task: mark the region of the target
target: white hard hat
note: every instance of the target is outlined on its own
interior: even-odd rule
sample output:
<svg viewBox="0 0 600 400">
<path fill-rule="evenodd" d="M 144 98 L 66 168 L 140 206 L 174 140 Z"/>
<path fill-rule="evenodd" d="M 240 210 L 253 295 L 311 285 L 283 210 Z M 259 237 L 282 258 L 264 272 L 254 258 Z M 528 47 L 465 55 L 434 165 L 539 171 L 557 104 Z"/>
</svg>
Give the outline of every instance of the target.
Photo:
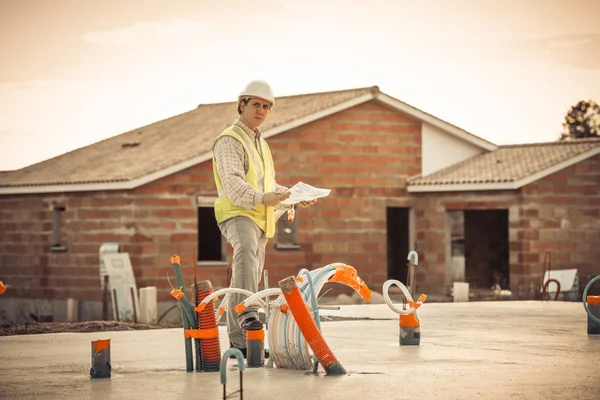
<svg viewBox="0 0 600 400">
<path fill-rule="evenodd" d="M 270 102 L 272 104 L 274 104 L 274 95 L 272 90 L 270 86 L 266 81 L 260 80 L 256 80 L 248 83 L 238 97 L 238 101 L 244 98 L 253 97 L 257 97 Z"/>
</svg>

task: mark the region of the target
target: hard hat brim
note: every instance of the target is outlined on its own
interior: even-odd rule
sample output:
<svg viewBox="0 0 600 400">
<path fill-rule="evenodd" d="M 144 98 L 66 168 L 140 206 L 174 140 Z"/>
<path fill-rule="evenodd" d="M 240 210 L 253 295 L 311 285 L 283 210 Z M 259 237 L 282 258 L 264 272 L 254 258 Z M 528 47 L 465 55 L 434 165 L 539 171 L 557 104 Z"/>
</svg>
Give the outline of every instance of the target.
<svg viewBox="0 0 600 400">
<path fill-rule="evenodd" d="M 272 105 L 274 105 L 274 101 L 269 99 L 266 99 L 262 97 L 255 95 L 240 95 L 238 98 L 238 102 L 239 102 L 243 99 L 257 98 L 268 102 Z"/>
</svg>

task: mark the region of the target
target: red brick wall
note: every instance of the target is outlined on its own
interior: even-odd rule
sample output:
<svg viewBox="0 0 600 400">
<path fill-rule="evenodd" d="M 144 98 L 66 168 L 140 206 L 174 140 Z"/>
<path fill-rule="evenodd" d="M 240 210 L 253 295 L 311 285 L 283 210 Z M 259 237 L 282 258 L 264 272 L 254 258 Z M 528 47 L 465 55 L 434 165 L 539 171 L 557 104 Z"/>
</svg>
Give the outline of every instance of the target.
<svg viewBox="0 0 600 400">
<path fill-rule="evenodd" d="M 101 243 L 111 241 L 127 244 L 131 242 L 135 211 L 134 199 L 128 194 L 121 192 L 109 192 L 105 193 L 84 193 L 13 196 L 0 196 L 0 206 L 3 210 L 0 219 L 0 278 L 10 285 L 10 291 L 5 294 L 10 297 L 31 298 L 64 299 L 71 297 L 86 300 L 100 300 L 100 293 L 98 250 Z M 54 206 L 64 206 L 67 210 L 61 214 L 61 245 L 68 247 L 68 252 L 52 252 Z M 129 246 L 125 246 L 126 252 Z"/>
<path fill-rule="evenodd" d="M 360 277 L 364 279 L 372 290 L 381 291 L 381 287 L 386 278 L 386 206 L 389 198 L 409 200 L 405 188 L 406 178 L 421 172 L 421 130 L 420 123 L 372 101 L 298 128 L 269 140 L 274 158 L 278 182 L 290 186 L 300 181 L 319 187 L 332 189 L 330 196 L 321 200 L 313 207 L 305 209 L 300 208 L 298 214 L 300 251 L 275 250 L 269 243 L 266 266 L 269 270 L 271 285 L 275 284 L 277 280 L 296 273 L 302 268 L 312 269 L 335 262 L 344 262 L 355 267 Z"/>
<path fill-rule="evenodd" d="M 197 236 L 198 224 L 196 196 L 200 193 L 216 197 L 211 161 L 201 164 L 135 189 L 133 193 L 136 197 L 139 205 L 136 220 L 137 246 L 133 251 L 136 257 L 136 273 L 138 286 L 156 286 L 159 290 L 159 301 L 172 299 L 169 293 L 171 289 L 167 281 L 167 273 L 174 287 L 176 283 L 170 261 L 170 255 L 180 255 L 185 284 L 189 287 L 193 281 L 192 257 L 197 245 Z M 207 279 L 211 279 L 213 286 L 220 288 L 226 284 L 226 269 L 222 267 L 201 268 L 198 273 Z"/>
<path fill-rule="evenodd" d="M 510 288 L 516 296 L 527 297 L 536 296 L 542 283 L 544 258 L 546 250 L 554 253 L 552 269 L 566 269 L 575 268 L 579 270 L 581 289 L 593 277 L 600 274 L 600 188 L 600 156 L 596 156 L 525 186 L 522 190 L 499 192 L 476 192 L 415 194 L 416 202 L 416 248 L 423 268 L 417 268 L 417 282 L 420 291 L 431 293 L 444 293 L 444 284 L 449 285 L 446 274 L 449 251 L 446 210 L 509 209 Z"/>
<path fill-rule="evenodd" d="M 528 185 L 522 189 L 523 215 L 519 232 L 522 248 L 517 264 L 522 276 L 521 282 L 524 286 L 533 281 L 537 286 L 541 284 L 544 259 L 547 250 L 553 253 L 552 269 L 563 269 L 578 268 L 580 278 L 580 287 L 583 288 L 592 277 L 600 274 L 600 154 Z"/>
<path fill-rule="evenodd" d="M 169 257 L 174 254 L 181 255 L 187 285 L 191 283 L 192 254 L 197 242 L 196 195 L 216 196 L 211 165 L 210 161 L 129 191 L 9 196 L 0 196 L 0 278 L 11 285 L 11 291 L 3 296 L 36 298 L 42 296 L 59 299 L 74 297 L 83 300 L 101 300 L 98 271 L 98 249 L 103 242 L 119 242 L 130 255 L 138 287 L 155 286 L 159 287 L 159 301 L 170 300 L 166 274 L 175 283 Z M 372 289 L 379 291 L 386 277 L 386 255 L 385 208 L 389 198 L 393 197 L 395 202 L 408 199 L 404 188 L 407 177 L 421 172 L 421 124 L 372 101 L 269 139 L 280 184 L 292 185 L 300 180 L 312 185 L 333 189 L 332 194 L 312 208 L 299 210 L 299 251 L 274 250 L 275 239 L 269 242 L 266 267 L 269 271 L 271 285 L 303 268 L 315 268 L 334 262 L 345 262 L 354 266 Z M 65 253 L 51 253 L 53 205 L 66 206 L 66 211 L 62 216 L 61 236 L 68 249 Z M 226 286 L 226 265 L 198 268 L 199 279 L 211 279 L 215 288 Z"/>
<path fill-rule="evenodd" d="M 416 245 L 420 260 L 417 270 L 418 291 L 434 294 L 447 294 L 449 248 L 446 210 L 509 208 L 509 224 L 511 290 L 525 290 L 530 284 L 540 284 L 544 251 L 551 250 L 555 255 L 553 268 L 578 268 L 583 284 L 599 273 L 600 245 L 600 156 L 595 157 L 528 185 L 520 191 L 407 195 L 405 180 L 421 171 L 421 124 L 372 101 L 268 139 L 274 155 L 278 183 L 292 185 L 300 180 L 313 185 L 332 189 L 332 194 L 309 209 L 300 209 L 298 214 L 300 250 L 275 250 L 273 239 L 268 245 L 266 267 L 269 271 L 271 285 L 303 268 L 313 269 L 333 262 L 344 262 L 354 266 L 372 289 L 379 291 L 386 278 L 386 206 L 414 206 Z M 174 280 L 169 258 L 173 254 L 181 255 L 187 284 L 191 283 L 192 254 L 197 242 L 197 222 L 196 195 L 215 196 L 211 161 L 204 163 L 132 190 L 83 193 L 0 196 L 0 278 L 12 287 L 4 296 L 12 297 L 99 300 L 98 249 L 103 242 L 118 242 L 130 254 L 138 287 L 155 286 L 159 287 L 159 301 L 170 300 L 166 274 Z M 66 206 L 62 218 L 61 236 L 68 249 L 65 253 L 51 253 L 53 206 Z M 212 266 L 199 268 L 199 279 L 211 279 L 216 289 L 226 285 L 226 262 Z"/>
<path fill-rule="evenodd" d="M 170 276 L 171 282 L 176 285 L 169 259 L 170 255 L 176 254 L 181 255 L 185 273 L 191 274 L 191 262 L 192 252 L 196 245 L 197 215 L 195 195 L 200 187 L 212 186 L 212 168 L 209 162 L 130 191 L 116 191 L 0 197 L 1 216 L 0 221 L 0 279 L 12 286 L 10 291 L 5 294 L 11 297 L 32 298 L 42 297 L 58 299 L 75 298 L 82 300 L 101 300 L 98 253 L 100 245 L 105 242 L 115 242 L 121 245 L 120 251 L 129 252 L 138 287 L 159 286 L 159 300 L 170 299 L 166 275 Z M 53 235 L 53 206 L 65 206 L 66 210 L 61 216 L 61 243 L 69 249 L 65 252 L 52 252 L 50 248 Z"/>
<path fill-rule="evenodd" d="M 578 268 L 583 284 L 599 273 L 600 245 L 600 155 L 525 186 L 521 191 L 493 192 L 406 194 L 405 179 L 421 171 L 421 124 L 373 101 L 305 125 L 269 139 L 274 156 L 278 183 L 291 186 L 298 181 L 332 189 L 331 195 L 310 208 L 298 211 L 300 250 L 275 250 L 276 238 L 268 244 L 266 268 L 270 271 L 270 286 L 303 268 L 313 269 L 333 262 L 344 262 L 354 266 L 372 289 L 379 291 L 386 278 L 386 206 L 415 207 L 415 246 L 420 259 L 417 275 L 418 291 L 434 294 L 447 294 L 449 243 L 446 210 L 492 209 L 509 208 L 510 270 L 511 290 L 520 291 L 541 283 L 544 251 L 554 252 L 554 268 Z M 192 254 L 197 242 L 197 222 L 196 195 L 215 196 L 211 162 L 209 161 L 132 190 L 82 193 L 0 196 L 0 278 L 12 287 L 4 296 L 12 297 L 99 300 L 98 249 L 103 242 L 118 242 L 130 254 L 138 287 L 158 286 L 160 301 L 170 300 L 166 274 L 174 280 L 169 258 L 173 254 L 181 255 L 187 284 L 191 283 Z M 69 251 L 62 253 L 51 253 L 53 206 L 66 206 L 62 216 L 61 237 Z M 211 279 L 216 289 L 226 285 L 226 263 L 199 267 L 199 279 Z"/>
<path fill-rule="evenodd" d="M 450 283 L 450 222 L 447 218 L 447 211 L 454 210 L 472 210 L 509 209 L 509 232 L 513 227 L 513 221 L 514 215 L 518 215 L 520 207 L 518 193 L 506 191 L 496 192 L 483 192 L 425 193 L 412 195 L 416 198 L 415 217 L 416 244 L 415 248 L 419 255 L 419 266 L 416 270 L 418 291 L 433 294 L 449 294 Z M 516 243 L 510 242 L 509 247 L 511 252 L 516 249 Z"/>
<path fill-rule="evenodd" d="M 419 173 L 421 164 L 420 123 L 375 103 L 369 103 L 325 118 L 274 137 L 268 140 L 273 153 L 277 182 L 289 186 L 301 181 L 320 187 L 331 188 L 333 193 L 313 207 L 298 210 L 300 250 L 275 250 L 276 237 L 268 243 L 265 267 L 269 272 L 270 285 L 275 286 L 278 280 L 297 273 L 302 268 L 312 269 L 334 262 L 344 262 L 356 267 L 360 276 L 375 290 L 379 291 L 386 278 L 386 253 L 385 208 L 387 198 L 406 196 L 405 181 L 409 176 Z M 197 239 L 195 210 L 188 216 L 188 205 L 182 205 L 176 214 L 169 214 L 170 223 L 175 225 L 177 232 L 170 235 L 156 235 L 151 239 L 151 228 L 147 232 L 140 227 L 140 233 L 150 241 L 140 257 L 141 275 L 158 274 L 153 282 L 148 275 L 147 283 L 167 289 L 165 273 L 172 268 L 165 262 L 172 253 L 182 256 L 185 275 Z M 190 195 L 215 196 L 211 162 L 206 163 L 183 172 L 190 177 L 184 180 L 181 173 L 147 185 L 135 191 L 136 196 L 160 197 L 164 193 L 186 193 Z M 226 265 L 198 268 L 199 279 L 210 279 L 216 289 L 226 286 Z M 159 223 L 155 212 L 147 204 L 142 208 L 148 224 Z"/>
</svg>

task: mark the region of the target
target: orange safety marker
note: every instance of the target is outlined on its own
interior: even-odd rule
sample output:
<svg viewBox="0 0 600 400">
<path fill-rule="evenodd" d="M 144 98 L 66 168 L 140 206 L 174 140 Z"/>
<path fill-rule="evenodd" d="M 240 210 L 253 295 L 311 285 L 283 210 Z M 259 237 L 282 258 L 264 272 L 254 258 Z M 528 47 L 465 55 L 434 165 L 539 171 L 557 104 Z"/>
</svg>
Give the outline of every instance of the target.
<svg viewBox="0 0 600 400">
<path fill-rule="evenodd" d="M 217 328 L 212 328 L 210 329 L 184 329 L 184 338 L 205 339 L 217 338 L 219 333 Z"/>
<path fill-rule="evenodd" d="M 314 320 L 306 304 L 298 287 L 294 276 L 291 276 L 278 282 L 280 287 L 294 319 L 308 344 L 325 370 L 327 375 L 345 375 L 346 371 L 338 361 L 325 341 Z"/>
<path fill-rule="evenodd" d="M 5 285 L 1 280 L 0 282 L 0 294 L 2 294 L 7 291 L 8 285 Z"/>
<path fill-rule="evenodd" d="M 205 308 L 207 304 L 205 303 L 199 303 L 198 306 L 196 306 L 194 310 L 198 313 L 201 313 Z"/>
<path fill-rule="evenodd" d="M 183 289 L 181 288 L 179 289 L 173 289 L 170 293 L 175 299 L 180 300 L 182 299 L 184 295 L 181 289 Z"/>
<path fill-rule="evenodd" d="M 600 305 L 600 296 L 588 296 L 586 297 L 588 305 L 596 305 L 596 306 Z"/>
<path fill-rule="evenodd" d="M 220 371 L 221 356 L 215 308 L 213 300 L 208 303 L 201 312 L 198 313 L 198 326 L 200 331 L 204 331 L 217 330 L 217 335 L 209 338 L 201 338 L 201 352 L 203 371 L 210 372 L 216 372 Z M 199 304 L 214 291 L 210 280 L 199 281 L 197 287 Z"/>
<path fill-rule="evenodd" d="M 235 313 L 241 314 L 246 308 L 244 302 L 242 302 L 235 306 L 234 309 L 237 312 Z"/>
<path fill-rule="evenodd" d="M 288 314 L 289 308 L 288 304 L 286 303 L 282 303 L 279 308 L 282 313 L 286 315 Z"/>
<path fill-rule="evenodd" d="M 343 284 L 352 288 L 366 301 L 370 301 L 372 293 L 363 280 L 359 277 L 355 268 L 346 264 L 341 264 L 335 266 L 336 273 L 329 279 L 329 282 L 335 282 Z"/>
<path fill-rule="evenodd" d="M 591 316 L 595 316 L 596 319 L 600 319 L 600 296 L 586 296 L 586 299 L 589 313 L 588 318 L 587 333 L 590 335 L 600 335 L 600 324 L 592 319 Z"/>
</svg>

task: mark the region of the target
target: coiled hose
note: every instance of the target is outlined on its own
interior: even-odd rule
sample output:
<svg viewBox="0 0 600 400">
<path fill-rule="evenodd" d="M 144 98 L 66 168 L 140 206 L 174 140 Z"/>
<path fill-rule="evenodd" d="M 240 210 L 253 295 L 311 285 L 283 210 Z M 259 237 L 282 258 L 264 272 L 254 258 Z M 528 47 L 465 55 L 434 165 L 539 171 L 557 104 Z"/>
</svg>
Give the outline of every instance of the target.
<svg viewBox="0 0 600 400">
<path fill-rule="evenodd" d="M 404 284 L 397 280 L 389 280 L 384 283 L 383 288 L 382 288 L 384 300 L 388 307 L 400 315 L 400 325 L 402 329 L 403 320 L 408 321 L 413 320 L 412 316 L 409 319 L 409 314 L 414 313 L 414 321 L 418 321 L 417 309 L 425 302 L 427 296 L 425 294 L 421 294 L 416 302 L 414 301 L 412 296 Z M 400 309 L 395 306 L 390 298 L 389 289 L 393 284 L 400 288 L 407 300 L 409 308 L 407 309 Z"/>
<path fill-rule="evenodd" d="M 289 310 L 305 338 L 309 341 L 309 345 L 318 360 L 322 365 L 328 375 L 345 375 L 346 371 L 337 359 L 327 344 L 322 335 L 308 308 L 307 304 L 304 300 L 294 277 L 291 276 L 280 281 L 279 285 L 282 290 L 282 293 L 288 304 Z"/>
<path fill-rule="evenodd" d="M 588 316 L 595 322 L 599 324 L 600 324 L 600 319 L 591 313 L 588 307 L 587 302 L 587 294 L 589 289 L 596 281 L 600 280 L 600 275 L 592 279 L 586 286 L 583 292 L 583 302 L 584 308 Z"/>
<path fill-rule="evenodd" d="M 269 318 L 268 343 L 271 350 L 271 357 L 278 368 L 282 368 L 302 370 L 310 370 L 316 361 L 309 352 L 309 347 L 304 336 L 290 312 L 280 288 L 272 288 L 254 294 L 241 303 L 237 309 L 241 311 L 246 307 L 258 301 L 263 297 L 279 295 L 270 306 L 272 311 Z M 335 263 L 310 271 L 304 269 L 300 271 L 296 279 L 303 301 L 308 305 L 317 326 L 320 331 L 320 325 L 317 301 L 318 295 L 325 284 L 329 282 L 337 282 L 353 288 L 364 300 L 370 300 L 371 293 L 363 280 L 359 278 L 354 267 L 341 263 Z"/>
<path fill-rule="evenodd" d="M 397 280 L 389 280 L 384 283 L 383 288 L 383 295 L 385 303 L 395 312 L 401 315 L 409 314 L 414 312 L 416 316 L 416 308 L 410 304 L 414 302 L 412 296 L 404 284 Z M 393 303 L 390 298 L 389 293 L 389 289 L 393 284 L 400 288 L 407 300 L 410 308 L 402 310 L 397 308 Z"/>
</svg>

